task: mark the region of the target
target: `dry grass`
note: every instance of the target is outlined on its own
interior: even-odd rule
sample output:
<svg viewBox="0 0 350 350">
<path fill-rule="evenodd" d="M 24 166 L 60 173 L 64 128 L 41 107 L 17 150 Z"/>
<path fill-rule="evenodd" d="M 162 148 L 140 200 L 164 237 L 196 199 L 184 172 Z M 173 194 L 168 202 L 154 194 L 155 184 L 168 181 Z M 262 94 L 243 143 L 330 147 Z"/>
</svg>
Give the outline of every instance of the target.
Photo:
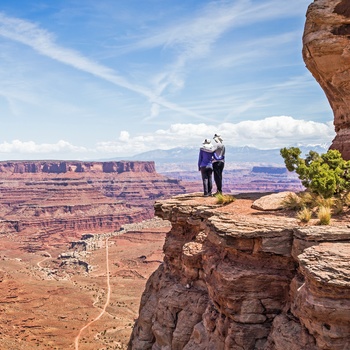
<svg viewBox="0 0 350 350">
<path fill-rule="evenodd" d="M 320 206 L 317 215 L 319 220 L 319 224 L 322 225 L 328 225 L 330 224 L 331 216 L 331 208 L 323 206 Z"/>
<path fill-rule="evenodd" d="M 301 222 L 308 223 L 311 219 L 312 215 L 312 211 L 308 208 L 305 207 L 297 213 L 297 217 Z"/>
<path fill-rule="evenodd" d="M 290 193 L 282 203 L 282 204 L 285 209 L 294 210 L 301 210 L 304 206 L 303 202 L 301 197 L 294 193 Z"/>
<path fill-rule="evenodd" d="M 344 201 L 338 198 L 334 200 L 332 210 L 332 214 L 337 215 L 339 215 L 343 213 L 344 211 Z"/>
</svg>

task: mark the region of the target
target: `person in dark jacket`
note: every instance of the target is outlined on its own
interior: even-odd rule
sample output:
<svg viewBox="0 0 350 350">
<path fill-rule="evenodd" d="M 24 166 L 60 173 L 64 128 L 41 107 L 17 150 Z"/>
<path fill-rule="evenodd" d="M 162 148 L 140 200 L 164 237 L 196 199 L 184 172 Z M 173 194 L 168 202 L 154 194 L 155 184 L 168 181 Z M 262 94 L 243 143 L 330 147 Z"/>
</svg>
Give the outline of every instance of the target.
<svg viewBox="0 0 350 350">
<path fill-rule="evenodd" d="M 224 167 L 225 161 L 225 146 L 224 146 L 222 137 L 218 134 L 215 134 L 213 138 L 214 142 L 215 151 L 213 157 L 214 155 L 214 158 L 212 162 L 213 165 L 214 179 L 216 185 L 217 191 L 215 194 L 222 194 L 222 175 Z"/>
<path fill-rule="evenodd" d="M 215 149 L 213 145 L 209 139 L 205 139 L 202 144 L 200 148 L 198 160 L 198 169 L 201 173 L 203 185 L 204 196 L 212 196 L 212 177 L 213 167 L 212 163 L 213 155 Z"/>
</svg>

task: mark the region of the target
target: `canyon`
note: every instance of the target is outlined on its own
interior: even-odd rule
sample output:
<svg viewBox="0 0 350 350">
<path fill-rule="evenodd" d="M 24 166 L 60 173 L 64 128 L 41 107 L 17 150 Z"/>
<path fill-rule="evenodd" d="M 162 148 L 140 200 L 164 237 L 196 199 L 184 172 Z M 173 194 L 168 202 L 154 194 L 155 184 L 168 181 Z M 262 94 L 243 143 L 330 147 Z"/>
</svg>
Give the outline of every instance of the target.
<svg viewBox="0 0 350 350">
<path fill-rule="evenodd" d="M 169 229 L 169 223 L 154 219 L 154 202 L 156 198 L 167 198 L 186 191 L 186 187 L 178 180 L 169 179 L 157 173 L 153 162 L 8 161 L 0 162 L 0 293 L 1 308 L 0 319 L 0 347 L 5 350 L 38 349 L 125 349 L 138 311 L 139 302 L 146 280 L 162 261 L 162 249 L 165 234 Z"/>
<path fill-rule="evenodd" d="M 126 349 L 138 312 L 141 295 L 150 276 L 163 262 L 163 248 L 165 237 L 170 228 L 170 221 L 154 218 L 154 205 L 157 200 L 168 199 L 180 194 L 195 193 L 201 197 L 201 183 L 198 172 L 190 174 L 175 172 L 166 176 L 156 173 L 154 162 L 130 161 L 108 162 L 53 161 L 0 161 L 0 291 L 1 309 L 0 344 L 2 349 L 97 349 Z M 250 190 L 276 190 L 300 188 L 300 182 L 291 179 L 285 170 L 259 168 L 231 171 L 227 170 L 226 187 L 229 192 L 238 191 L 241 185 Z M 106 260 L 106 248 L 110 257 Z"/>
<path fill-rule="evenodd" d="M 300 181 L 280 167 L 259 165 L 224 169 L 224 192 L 235 195 L 235 202 L 220 206 L 214 197 L 204 198 L 201 193 L 201 180 L 198 172 L 184 169 L 182 164 L 164 165 L 161 172 L 157 173 L 154 161 L 117 161 L 95 162 L 45 160 L 39 161 L 0 161 L 0 347 L 5 350 L 60 349 L 86 350 L 101 349 L 157 350 L 166 349 L 300 350 L 344 350 L 350 348 L 350 245 L 349 208 L 341 215 L 335 216 L 329 226 L 319 226 L 315 220 L 307 225 L 301 224 L 288 210 L 260 210 L 257 202 L 270 196 L 268 192 L 303 191 Z M 349 64 L 350 5 L 344 0 L 315 0 L 308 8 L 303 38 L 303 57 L 307 67 L 325 92 L 333 111 L 336 136 L 330 148 L 340 150 L 345 159 L 350 159 Z M 189 169 L 197 164 L 195 159 L 186 165 Z"/>
<path fill-rule="evenodd" d="M 42 242 L 61 240 L 65 237 L 78 237 L 85 232 L 102 232 L 119 230 L 122 225 L 153 218 L 153 203 L 156 198 L 164 198 L 177 194 L 186 192 L 186 187 L 177 180 L 167 178 L 157 173 L 153 162 L 86 162 L 46 161 L 17 161 L 15 162 L 0 162 L 0 232 L 25 234 L 28 238 L 26 247 L 30 252 L 39 249 Z"/>
</svg>

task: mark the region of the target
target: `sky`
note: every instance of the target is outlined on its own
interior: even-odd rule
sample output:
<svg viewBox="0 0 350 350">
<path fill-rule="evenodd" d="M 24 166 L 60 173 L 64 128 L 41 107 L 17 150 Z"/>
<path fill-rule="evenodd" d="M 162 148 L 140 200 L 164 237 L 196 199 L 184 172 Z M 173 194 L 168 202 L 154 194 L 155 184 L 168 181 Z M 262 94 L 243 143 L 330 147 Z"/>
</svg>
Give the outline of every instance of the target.
<svg viewBox="0 0 350 350">
<path fill-rule="evenodd" d="M 30 159 L 99 160 L 130 156 L 151 150 L 179 147 L 199 147 L 205 138 L 212 138 L 215 133 L 221 134 L 225 144 L 235 146 L 249 146 L 263 149 L 315 144 L 329 145 L 334 137 L 333 114 L 323 91 L 307 69 L 302 58 L 302 38 L 307 8 L 312 0 L 223 0 L 217 1 L 195 0 L 0 0 L 0 160 Z"/>
</svg>

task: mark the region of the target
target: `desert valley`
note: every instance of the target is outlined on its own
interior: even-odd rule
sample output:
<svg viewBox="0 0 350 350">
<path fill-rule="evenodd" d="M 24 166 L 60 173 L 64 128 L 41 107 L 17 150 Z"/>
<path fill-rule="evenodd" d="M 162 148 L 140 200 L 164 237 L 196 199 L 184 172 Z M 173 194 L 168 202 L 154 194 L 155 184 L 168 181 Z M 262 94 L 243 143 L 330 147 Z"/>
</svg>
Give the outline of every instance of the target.
<svg viewBox="0 0 350 350">
<path fill-rule="evenodd" d="M 154 217 L 154 200 L 169 198 L 175 195 L 201 191 L 200 179 L 189 173 L 184 180 L 165 177 L 155 172 L 154 162 L 77 162 L 55 161 L 15 161 L 11 162 L 0 162 L 0 243 L 2 248 L 0 258 L 1 290 L 0 294 L 2 307 L 0 340 L 2 349 L 125 349 L 138 314 L 141 295 L 149 277 L 163 261 L 163 248 L 165 235 L 170 229 L 170 222 Z M 268 171 L 277 172 L 272 169 L 226 172 L 226 188 L 235 193 L 243 188 L 252 191 L 298 190 L 301 185 L 284 170 L 274 177 Z"/>
</svg>

